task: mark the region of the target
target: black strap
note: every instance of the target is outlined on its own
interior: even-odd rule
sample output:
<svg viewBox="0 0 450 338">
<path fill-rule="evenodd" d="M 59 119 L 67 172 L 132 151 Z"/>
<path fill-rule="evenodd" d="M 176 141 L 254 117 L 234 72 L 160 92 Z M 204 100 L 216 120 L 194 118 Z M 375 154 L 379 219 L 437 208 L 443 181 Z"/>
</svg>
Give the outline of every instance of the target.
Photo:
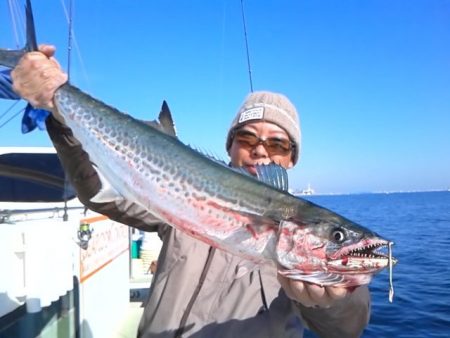
<svg viewBox="0 0 450 338">
<path fill-rule="evenodd" d="M 181 319 L 179 327 L 175 333 L 175 337 L 177 338 L 181 337 L 184 332 L 185 327 L 187 319 L 194 304 L 205 280 L 207 272 L 208 272 L 216 249 L 210 246 L 206 263 L 203 270 L 196 288 L 193 293 L 185 311 Z"/>
<path fill-rule="evenodd" d="M 260 287 L 261 292 L 261 296 L 262 300 L 265 310 L 269 310 L 269 308 L 267 304 L 266 296 L 265 295 L 264 288 L 262 280 L 261 272 L 259 269 L 258 272 L 260 283 L 261 289 Z"/>
</svg>

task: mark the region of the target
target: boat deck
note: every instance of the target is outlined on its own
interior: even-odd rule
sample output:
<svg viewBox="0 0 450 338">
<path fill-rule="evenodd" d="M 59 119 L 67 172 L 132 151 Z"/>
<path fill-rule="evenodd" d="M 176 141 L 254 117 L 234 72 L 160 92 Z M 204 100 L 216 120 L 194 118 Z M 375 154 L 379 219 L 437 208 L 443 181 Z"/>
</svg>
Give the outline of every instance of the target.
<svg viewBox="0 0 450 338">
<path fill-rule="evenodd" d="M 128 310 L 127 310 L 122 322 L 118 326 L 113 335 L 112 338 L 135 338 L 137 334 L 138 325 L 143 312 L 142 302 L 130 302 Z"/>
<path fill-rule="evenodd" d="M 116 329 L 112 338 L 136 338 L 139 322 L 144 311 L 143 305 L 148 296 L 149 288 L 151 281 L 148 277 L 135 278 L 130 281 L 130 300 L 128 308 L 121 323 L 119 323 L 117 329 Z"/>
</svg>

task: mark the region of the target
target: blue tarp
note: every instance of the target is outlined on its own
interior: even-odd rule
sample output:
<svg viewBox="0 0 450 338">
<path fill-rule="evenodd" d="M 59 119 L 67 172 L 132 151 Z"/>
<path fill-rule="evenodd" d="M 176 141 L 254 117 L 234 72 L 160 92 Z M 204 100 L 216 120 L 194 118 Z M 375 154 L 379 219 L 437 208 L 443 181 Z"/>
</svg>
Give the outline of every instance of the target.
<svg viewBox="0 0 450 338">
<path fill-rule="evenodd" d="M 38 109 L 33 108 L 30 104 L 28 104 L 23 115 L 21 128 L 23 133 L 27 133 L 33 130 L 37 127 L 41 130 L 45 130 L 45 121 L 50 113 L 44 110 Z M 7 99 L 18 100 L 21 98 L 12 90 L 12 83 L 10 75 L 10 69 L 4 68 L 0 68 L 0 99 Z"/>
<path fill-rule="evenodd" d="M 9 153 L 0 155 L 0 202 L 58 202 L 73 199 L 76 195 L 74 189 L 65 179 L 65 174 L 58 157 L 56 153 Z"/>
<path fill-rule="evenodd" d="M 73 189 L 65 180 L 64 172 L 56 154 L 13 153 L 0 155 L 0 201 L 31 202 L 41 201 L 48 202 L 65 201 L 63 200 L 75 198 L 75 193 Z M 49 112 L 34 108 L 28 104 L 26 108 L 22 121 L 22 132 L 26 133 L 36 128 L 45 129 L 45 120 Z M 18 100 L 21 98 L 12 90 L 12 83 L 9 69 L 0 68 L 0 99 L 5 99 Z"/>
<path fill-rule="evenodd" d="M 0 67 L 0 98 L 4 99 L 8 99 L 17 100 L 21 98 L 13 91 L 12 86 L 12 82 L 10 76 L 10 69 L 3 68 L 2 70 Z"/>
</svg>

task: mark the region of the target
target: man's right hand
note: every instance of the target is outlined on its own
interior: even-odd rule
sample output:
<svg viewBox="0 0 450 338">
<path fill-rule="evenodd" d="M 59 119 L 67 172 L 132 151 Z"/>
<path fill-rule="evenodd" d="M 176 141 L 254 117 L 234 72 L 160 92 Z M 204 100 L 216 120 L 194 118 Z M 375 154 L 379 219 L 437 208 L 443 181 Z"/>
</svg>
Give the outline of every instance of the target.
<svg viewBox="0 0 450 338">
<path fill-rule="evenodd" d="M 30 103 L 33 107 L 47 110 L 57 114 L 53 99 L 55 91 L 68 80 L 68 76 L 62 70 L 58 62 L 53 56 L 55 53 L 55 47 L 50 45 L 39 45 L 39 51 L 27 53 L 23 56 L 11 74 L 13 81 L 13 88 L 15 92 Z"/>
</svg>

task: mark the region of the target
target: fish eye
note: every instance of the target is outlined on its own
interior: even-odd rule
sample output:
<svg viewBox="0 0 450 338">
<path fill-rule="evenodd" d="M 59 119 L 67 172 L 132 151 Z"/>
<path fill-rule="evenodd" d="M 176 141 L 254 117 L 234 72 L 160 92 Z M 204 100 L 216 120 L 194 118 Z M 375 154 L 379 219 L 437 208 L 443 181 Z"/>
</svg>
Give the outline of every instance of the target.
<svg viewBox="0 0 450 338">
<path fill-rule="evenodd" d="M 334 229 L 331 235 L 333 240 L 338 243 L 342 243 L 345 239 L 345 232 L 338 228 L 336 229 Z"/>
</svg>

